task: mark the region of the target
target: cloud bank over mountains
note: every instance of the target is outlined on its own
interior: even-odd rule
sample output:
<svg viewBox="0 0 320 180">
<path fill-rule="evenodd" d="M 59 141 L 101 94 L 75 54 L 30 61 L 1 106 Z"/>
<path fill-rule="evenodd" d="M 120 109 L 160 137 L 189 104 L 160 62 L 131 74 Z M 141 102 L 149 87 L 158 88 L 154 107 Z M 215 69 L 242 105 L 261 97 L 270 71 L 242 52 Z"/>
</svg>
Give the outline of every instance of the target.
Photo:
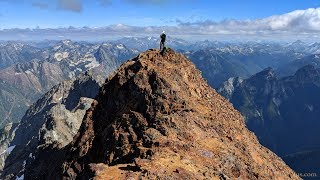
<svg viewBox="0 0 320 180">
<path fill-rule="evenodd" d="M 136 36 L 157 35 L 164 30 L 170 35 L 179 37 L 213 39 L 236 39 L 234 38 L 249 39 L 283 40 L 306 39 L 320 39 L 320 8 L 310 8 L 303 10 L 297 10 L 286 14 L 270 16 L 266 18 L 249 20 L 225 20 L 218 22 L 210 20 L 200 21 L 182 21 L 176 18 L 176 25 L 168 26 L 147 26 L 141 27 L 122 24 L 111 25 L 103 27 L 85 27 L 75 28 L 75 27 L 40 29 L 4 29 L 0 30 L 0 38 L 5 40 L 13 38 L 26 40 L 39 39 L 63 39 L 67 38 L 79 40 L 100 40 L 109 39 L 126 36 Z M 81 4 L 76 5 L 77 0 L 65 1 L 61 1 L 61 8 L 73 9 L 73 11 L 81 11 Z M 106 4 L 111 3 L 111 1 L 100 1 Z M 45 8 L 44 4 L 38 4 L 39 7 Z M 143 3 L 143 0 L 138 0 L 135 2 Z"/>
</svg>

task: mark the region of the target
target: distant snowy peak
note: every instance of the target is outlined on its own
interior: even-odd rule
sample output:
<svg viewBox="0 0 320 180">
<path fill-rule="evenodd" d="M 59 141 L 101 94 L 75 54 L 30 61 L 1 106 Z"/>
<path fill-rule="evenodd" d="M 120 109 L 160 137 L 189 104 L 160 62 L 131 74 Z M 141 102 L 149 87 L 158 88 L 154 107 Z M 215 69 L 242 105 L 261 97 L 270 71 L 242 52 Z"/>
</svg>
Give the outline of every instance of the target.
<svg viewBox="0 0 320 180">
<path fill-rule="evenodd" d="M 0 127 L 9 122 L 16 122 L 20 120 L 24 114 L 27 107 L 35 101 L 48 90 L 62 81 L 74 78 L 80 74 L 89 71 L 99 78 L 104 80 L 108 74 L 115 70 L 124 60 L 134 58 L 139 51 L 128 48 L 122 43 L 99 43 L 77 42 L 73 42 L 69 40 L 63 40 L 41 49 L 40 48 L 32 47 L 25 43 L 7 42 L 5 46 L 0 48 L 0 90 L 1 88 L 0 99 L 3 105 L 0 105 L 0 116 L 5 116 L 0 121 Z M 14 46 L 19 47 L 23 47 L 21 51 L 15 49 Z"/>
<path fill-rule="evenodd" d="M 72 43 L 72 41 L 70 40 L 62 40 L 61 42 L 66 45 L 71 45 Z"/>
<path fill-rule="evenodd" d="M 64 69 L 70 69 L 71 71 L 67 77 L 73 77 L 81 72 L 82 72 L 96 68 L 103 64 L 104 62 L 109 61 L 113 61 L 117 60 L 121 61 L 125 57 L 126 59 L 133 58 L 138 52 L 134 50 L 128 49 L 124 44 L 120 43 L 111 43 L 107 42 L 100 44 L 94 44 L 84 43 L 80 44 L 76 42 L 73 42 L 69 40 L 64 40 L 59 43 L 48 50 L 49 54 L 49 62 L 56 63 L 60 64 L 60 65 L 65 67 Z M 114 69 L 117 63 L 113 63 Z M 100 52 L 103 48 L 103 53 Z M 107 62 L 108 65 L 111 62 Z"/>
<path fill-rule="evenodd" d="M 140 51 L 144 51 L 148 49 L 157 48 L 158 48 L 160 40 L 160 37 L 149 36 L 145 37 L 125 37 L 118 40 L 112 42 L 117 44 L 120 43 L 125 45 L 129 48 L 132 49 L 136 49 Z M 166 45 L 172 48 L 177 49 L 185 49 L 188 45 L 189 43 L 186 41 L 182 39 L 175 38 L 168 36 L 166 41 Z"/>
</svg>

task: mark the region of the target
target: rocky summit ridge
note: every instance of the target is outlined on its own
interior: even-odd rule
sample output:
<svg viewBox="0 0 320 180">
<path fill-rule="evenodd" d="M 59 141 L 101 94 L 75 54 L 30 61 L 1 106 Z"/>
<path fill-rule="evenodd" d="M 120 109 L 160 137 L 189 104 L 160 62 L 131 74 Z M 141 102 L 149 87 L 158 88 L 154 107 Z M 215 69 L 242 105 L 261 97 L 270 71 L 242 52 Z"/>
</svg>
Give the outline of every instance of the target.
<svg viewBox="0 0 320 180">
<path fill-rule="evenodd" d="M 55 159 L 55 163 L 46 162 L 44 158 L 41 163 L 48 165 L 46 173 L 40 171 L 31 173 L 26 172 L 25 177 L 29 179 L 39 178 L 68 178 L 73 179 L 77 178 L 116 179 L 132 178 L 137 179 L 241 179 L 300 179 L 279 157 L 260 144 L 254 134 L 247 130 L 242 116 L 231 104 L 208 85 L 194 65 L 182 55 L 168 49 L 163 57 L 158 50 L 151 49 L 124 63 L 106 80 L 99 93 L 86 113 L 79 130 L 73 141 L 62 150 L 66 156 Z"/>
</svg>

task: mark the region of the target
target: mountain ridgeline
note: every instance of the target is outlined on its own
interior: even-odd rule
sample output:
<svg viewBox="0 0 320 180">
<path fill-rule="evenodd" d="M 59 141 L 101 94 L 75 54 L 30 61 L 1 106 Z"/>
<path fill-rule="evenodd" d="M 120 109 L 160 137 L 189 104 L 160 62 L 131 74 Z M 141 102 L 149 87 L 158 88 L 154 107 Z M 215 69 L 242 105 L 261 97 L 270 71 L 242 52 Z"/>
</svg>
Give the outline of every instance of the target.
<svg viewBox="0 0 320 180">
<path fill-rule="evenodd" d="M 84 72 L 89 70 L 101 80 L 104 80 L 110 72 L 114 71 L 122 62 L 135 56 L 140 52 L 146 49 L 157 47 L 159 43 L 158 37 L 129 37 L 110 42 L 99 43 L 75 42 L 69 40 L 55 41 L 31 42 L 0 42 L 0 118 L 0 128 L 11 122 L 15 123 L 19 122 L 27 109 L 31 105 L 46 92 L 55 85 L 65 80 L 71 79 Z M 310 55 L 320 53 L 320 47 L 318 43 L 308 44 L 299 41 L 287 44 L 267 43 L 250 42 L 242 43 L 232 43 L 213 41 L 204 41 L 190 42 L 177 38 L 169 37 L 167 43 L 168 46 L 176 49 L 188 57 L 203 73 L 204 77 L 212 87 L 216 88 L 230 77 L 235 77 L 240 76 L 246 78 L 270 66 L 277 70 L 281 74 L 287 74 L 293 72 L 303 64 L 308 63 L 308 58 L 313 58 L 315 66 L 318 62 L 317 55 Z"/>
<path fill-rule="evenodd" d="M 124 61 L 138 54 L 137 51 L 126 48 L 123 44 L 118 44 L 104 43 L 100 44 L 80 43 L 65 40 L 57 43 L 51 47 L 43 49 L 34 48 L 35 50 L 31 51 L 29 47 L 29 54 L 36 50 L 36 55 L 26 58 L 24 62 L 16 60 L 11 60 L 17 63 L 0 70 L 0 118 L 0 127 L 1 127 L 10 122 L 19 122 L 30 105 L 31 105 L 44 94 L 54 86 L 65 80 L 73 79 L 86 71 L 91 71 L 94 76 L 101 81 L 102 81 Z M 11 46 L 17 47 L 15 50 L 10 50 L 17 54 L 25 48 L 30 46 L 17 44 L 13 43 Z M 5 63 L 6 59 L 0 59 L 0 61 Z M 11 54 L 9 57 L 16 57 Z M 25 58 L 18 55 L 17 56 L 21 58 Z"/>
<path fill-rule="evenodd" d="M 21 150 L 14 148 L 6 161 L 3 178 L 23 177 L 27 179 L 45 178 L 54 179 L 96 178 L 101 179 L 147 178 L 156 179 L 174 178 L 179 179 L 189 178 L 193 179 L 214 178 L 227 179 L 231 178 L 248 179 L 270 179 L 274 178 L 287 179 L 300 179 L 282 160 L 269 150 L 260 145 L 255 135 L 246 129 L 243 118 L 240 113 L 233 108 L 231 104 L 208 85 L 194 65 L 182 55 L 169 49 L 163 57 L 158 50 L 149 50 L 122 64 L 112 75 L 110 75 L 100 89 L 90 108 L 86 111 L 83 117 L 74 117 L 73 120 L 82 123 L 77 133 L 69 144 L 60 144 L 59 140 L 53 141 L 56 136 L 52 131 L 62 135 L 64 131 L 55 131 L 59 127 L 70 127 L 70 119 L 53 120 L 44 116 L 46 120 L 27 118 L 23 124 L 29 124 L 38 123 L 42 124 L 38 140 L 32 140 L 30 144 L 27 137 L 24 141 L 28 144 Z M 56 97 L 63 106 L 67 108 L 68 97 L 60 99 L 60 95 Z M 11 167 L 13 162 L 23 162 L 17 174 L 16 167 Z M 37 111 L 39 105 L 35 104 L 26 117 Z M 16 136 L 22 136 L 21 130 L 24 126 L 20 125 L 16 131 Z M 45 106 L 46 112 L 52 112 L 52 106 Z M 74 87 L 73 91 L 84 87 Z M 19 155 L 23 150 L 25 155 Z M 15 145 L 15 139 L 11 145 Z M 10 155 L 14 161 L 10 161 Z M 32 147 L 39 147 L 32 150 Z M 47 101 L 37 101 L 41 103 Z"/>
<path fill-rule="evenodd" d="M 315 157 L 319 158 L 320 143 L 319 136 L 319 132 L 320 124 L 319 120 L 320 114 L 320 69 L 310 65 L 298 69 L 294 75 L 281 78 L 280 79 L 270 67 L 261 72 L 256 74 L 249 78 L 244 80 L 240 78 L 231 78 L 220 87 L 218 92 L 231 101 L 236 109 L 240 111 L 245 116 L 247 127 L 256 134 L 262 144 L 269 148 L 279 156 L 283 156 L 287 163 L 293 167 L 296 172 L 305 172 L 310 171 L 320 173 L 318 168 L 320 164 L 314 162 Z"/>
</svg>

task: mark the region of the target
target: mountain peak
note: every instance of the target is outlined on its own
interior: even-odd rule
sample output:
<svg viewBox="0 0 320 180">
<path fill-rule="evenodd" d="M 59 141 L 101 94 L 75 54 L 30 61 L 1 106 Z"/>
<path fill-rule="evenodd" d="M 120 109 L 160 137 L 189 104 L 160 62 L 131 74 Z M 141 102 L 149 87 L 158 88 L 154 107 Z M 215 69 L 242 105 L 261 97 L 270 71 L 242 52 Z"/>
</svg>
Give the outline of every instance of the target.
<svg viewBox="0 0 320 180">
<path fill-rule="evenodd" d="M 72 40 L 66 39 L 67 40 L 63 40 L 60 42 L 66 45 L 69 45 L 74 42 L 70 41 Z"/>
<path fill-rule="evenodd" d="M 270 179 L 275 177 L 299 179 L 292 170 L 285 165 L 281 159 L 259 144 L 255 136 L 246 129 L 243 118 L 239 112 L 235 110 L 229 102 L 213 90 L 202 77 L 200 72 L 186 57 L 169 49 L 162 57 L 159 50 L 151 49 L 126 62 L 106 80 L 90 109 L 86 113 L 79 131 L 72 141 L 64 151 L 68 153 L 65 158 L 56 162 L 61 161 L 59 172 L 57 167 L 47 167 L 46 175 L 55 178 L 63 176 L 70 178 L 80 177 L 85 178 L 96 176 L 102 179 L 108 179 L 112 177 L 117 179 L 145 177 L 153 179 L 164 179 L 168 178 L 181 179 L 187 178 L 196 179 L 211 178 Z"/>
<path fill-rule="evenodd" d="M 266 68 L 262 71 L 256 74 L 251 78 L 253 79 L 257 78 L 259 79 L 263 79 L 268 81 L 277 79 L 277 77 L 274 71 L 271 67 L 267 67 L 269 68 Z"/>
<path fill-rule="evenodd" d="M 307 65 L 297 70 L 297 71 L 294 75 L 295 78 L 300 82 L 306 82 L 313 81 L 317 81 L 317 80 L 320 75 L 320 69 L 318 69 L 314 66 L 309 64 L 310 65 Z"/>
<path fill-rule="evenodd" d="M 304 42 L 300 40 L 297 40 L 292 43 L 293 44 L 300 44 L 298 45 L 304 44 Z"/>
</svg>

